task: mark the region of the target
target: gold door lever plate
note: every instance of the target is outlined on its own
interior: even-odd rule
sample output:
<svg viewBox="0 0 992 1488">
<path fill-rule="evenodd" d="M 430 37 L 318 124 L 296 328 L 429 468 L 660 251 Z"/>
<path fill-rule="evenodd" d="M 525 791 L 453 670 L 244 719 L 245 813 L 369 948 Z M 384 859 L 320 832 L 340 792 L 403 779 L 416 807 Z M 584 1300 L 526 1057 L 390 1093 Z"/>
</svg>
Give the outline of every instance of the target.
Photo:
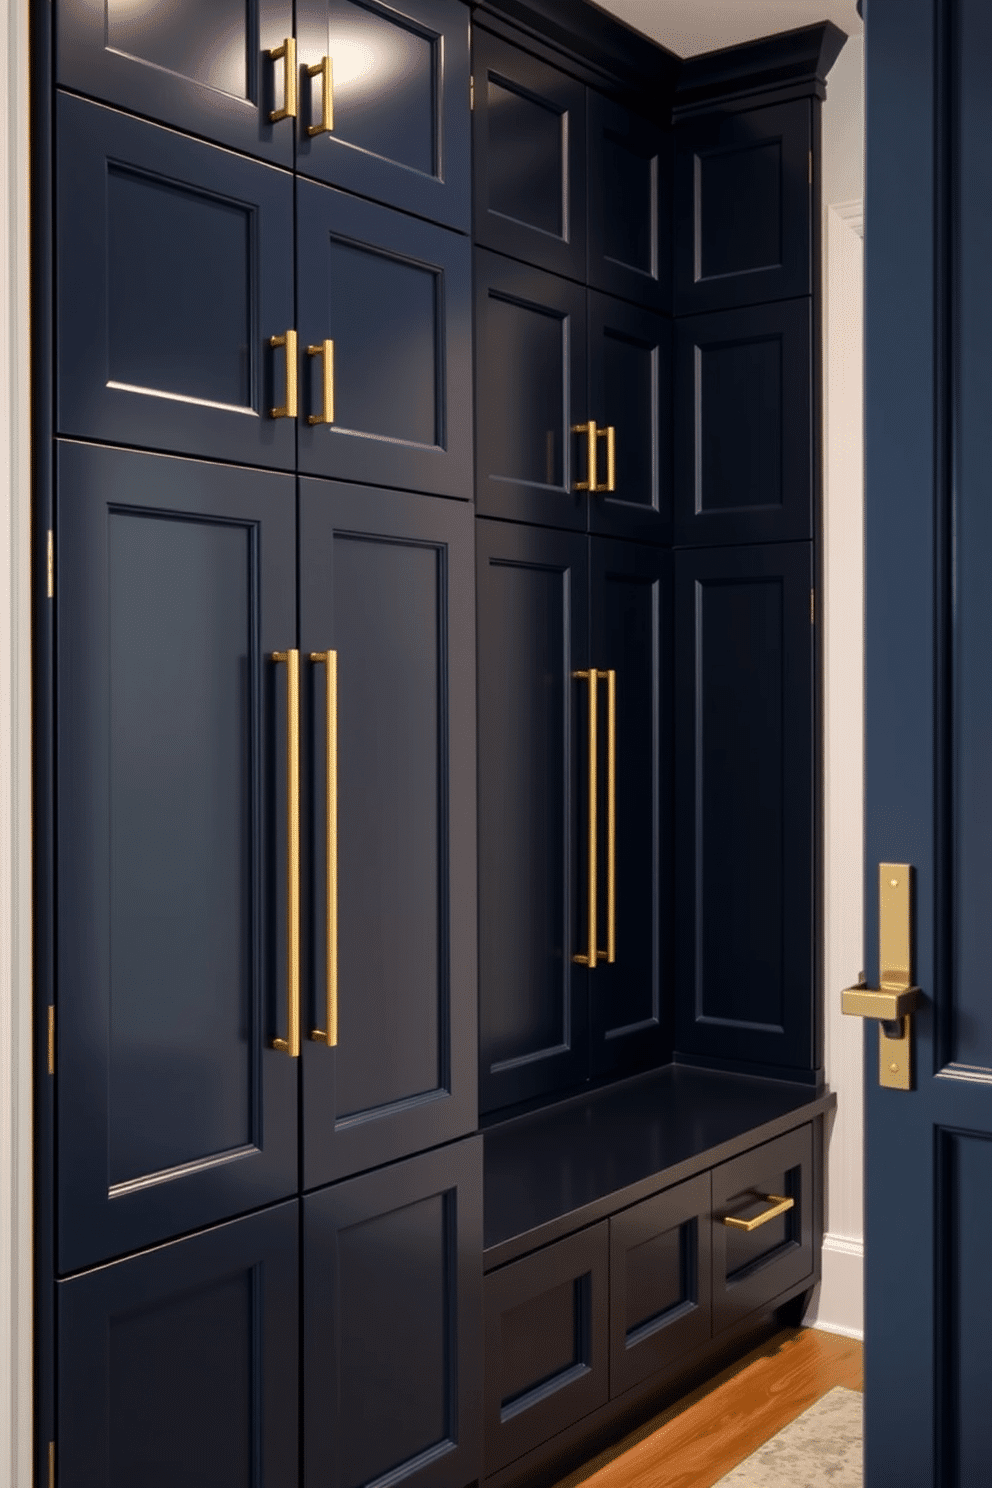
<svg viewBox="0 0 992 1488">
<path fill-rule="evenodd" d="M 879 1082 L 882 1087 L 909 1091 L 912 1087 L 911 1040 L 911 1016 L 920 1003 L 922 994 L 912 981 L 912 867 L 907 864 L 881 863 L 879 867 L 879 953 L 880 975 L 878 988 L 867 987 L 863 971 L 857 984 L 842 991 L 842 1012 L 849 1015 L 879 1019 Z"/>
</svg>

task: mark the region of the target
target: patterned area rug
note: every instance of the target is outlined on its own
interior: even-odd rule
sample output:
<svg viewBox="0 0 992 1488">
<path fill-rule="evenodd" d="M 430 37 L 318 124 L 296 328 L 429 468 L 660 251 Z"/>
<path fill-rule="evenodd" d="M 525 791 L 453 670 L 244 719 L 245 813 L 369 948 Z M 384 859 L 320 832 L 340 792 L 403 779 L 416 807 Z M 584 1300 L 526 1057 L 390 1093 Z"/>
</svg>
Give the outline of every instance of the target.
<svg viewBox="0 0 992 1488">
<path fill-rule="evenodd" d="M 720 1479 L 715 1488 L 862 1488 L 862 1394 L 839 1385 L 831 1390 L 798 1418 L 786 1426 L 730 1473 Z"/>
</svg>

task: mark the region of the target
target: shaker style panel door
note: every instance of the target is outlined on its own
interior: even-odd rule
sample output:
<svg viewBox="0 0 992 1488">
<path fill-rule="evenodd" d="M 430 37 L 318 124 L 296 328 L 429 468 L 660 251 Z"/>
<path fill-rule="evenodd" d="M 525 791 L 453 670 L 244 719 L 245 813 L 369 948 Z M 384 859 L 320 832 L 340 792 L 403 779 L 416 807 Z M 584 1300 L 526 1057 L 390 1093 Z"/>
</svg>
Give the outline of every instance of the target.
<svg viewBox="0 0 992 1488">
<path fill-rule="evenodd" d="M 814 375 L 811 352 L 811 300 L 802 299 L 688 317 L 677 324 L 675 363 L 675 540 L 679 545 L 729 544 L 811 539 L 814 533 L 813 408 Z"/>
<path fill-rule="evenodd" d="M 568 281 L 484 251 L 476 251 L 477 462 L 476 501 L 479 514 L 584 531 L 587 523 L 588 438 L 572 426 L 588 418 L 586 378 L 586 292 Z"/>
<path fill-rule="evenodd" d="M 299 1370 L 299 1203 L 292 1201 L 57 1283 L 58 1374 L 57 1480 L 61 1488 L 175 1488 L 179 1483 L 224 1488 L 287 1488 L 299 1482 L 298 1386 Z"/>
<path fill-rule="evenodd" d="M 670 320 L 590 290 L 588 297 L 589 319 L 589 414 L 597 422 L 596 490 L 589 496 L 589 527 L 592 532 L 644 541 L 670 542 L 672 518 L 672 328 Z"/>
<path fill-rule="evenodd" d="M 468 233 L 471 223 L 469 33 L 469 10 L 462 0 L 399 0 L 391 5 L 374 0 L 299 0 L 296 6 L 301 84 L 296 169 L 326 182 Z"/>
<path fill-rule="evenodd" d="M 481 1477 L 482 1313 L 482 1139 L 477 1137 L 307 1195 L 303 1201 L 304 1484 L 309 1488 L 357 1488 L 372 1483 L 409 1484 L 411 1488 L 461 1488 Z"/>
<path fill-rule="evenodd" d="M 304 1033 L 336 1027 L 337 1045 L 304 1037 L 304 1183 L 307 1188 L 460 1136 L 476 1127 L 477 1026 L 474 575 L 472 509 L 437 499 L 305 479 L 300 494 L 301 645 L 305 706 L 305 845 L 310 868 L 306 898 L 311 958 L 306 981 Z M 336 725 L 336 789 L 327 790 L 328 718 Z M 311 653 L 336 652 L 336 684 L 329 692 L 328 666 Z M 336 851 L 328 846 L 328 825 L 336 822 Z"/>
<path fill-rule="evenodd" d="M 61 226 L 57 249 L 57 428 L 62 434 L 192 454 L 239 463 L 294 469 L 297 451 L 293 418 L 272 418 L 272 409 L 285 402 L 285 352 L 271 347 L 270 340 L 293 326 L 292 178 L 289 174 L 78 98 L 58 96 L 58 209 Z"/>
<path fill-rule="evenodd" d="M 588 283 L 596 288 L 670 315 L 672 307 L 672 134 L 590 89 L 588 93 Z"/>
<path fill-rule="evenodd" d="M 74 1270 L 291 1194 L 297 1187 L 297 1062 L 271 1046 L 286 1020 L 286 671 L 271 655 L 296 644 L 294 486 L 291 477 L 64 442 L 59 447 L 55 545 L 57 742 L 57 1073 L 59 1270 Z"/>
<path fill-rule="evenodd" d="M 681 314 L 794 297 L 812 293 L 812 101 L 802 99 L 740 113 L 708 114 L 675 127 L 674 226 L 674 270 L 675 312 Z"/>
<path fill-rule="evenodd" d="M 599 946 L 609 953 L 589 975 L 591 1074 L 617 1077 L 662 1063 L 670 1057 L 672 981 L 671 915 L 672 833 L 671 808 L 671 555 L 653 548 L 594 539 L 590 541 L 591 664 L 599 671 L 597 703 L 597 914 Z M 610 725 L 614 739 L 613 770 L 610 759 Z"/>
<path fill-rule="evenodd" d="M 800 1071 L 814 1068 L 813 991 L 813 635 L 810 618 L 811 545 L 797 543 L 727 549 L 685 550 L 675 553 L 675 715 L 676 887 L 676 1051 Z"/>
<path fill-rule="evenodd" d="M 302 472 L 472 499 L 472 352 L 470 243 L 460 235 L 303 179 L 297 180 L 300 390 L 299 467 Z"/>
<path fill-rule="evenodd" d="M 293 163 L 293 118 L 271 119 L 286 106 L 287 61 L 268 55 L 294 33 L 291 0 L 170 0 L 166 3 L 136 3 L 132 0 L 61 0 L 57 7 L 57 82 L 64 87 L 231 148 L 290 168 Z"/>
<path fill-rule="evenodd" d="M 588 668 L 588 546 L 586 537 L 481 520 L 477 524 L 478 673 L 479 678 L 480 1110 L 488 1111 L 580 1084 L 588 1073 L 588 969 L 574 958 L 588 951 L 588 682 L 573 674 Z"/>
<path fill-rule="evenodd" d="M 474 231 L 476 243 L 584 283 L 586 276 L 586 175 L 585 88 L 580 82 L 476 26 L 473 30 L 474 115 L 473 120 Z"/>
</svg>

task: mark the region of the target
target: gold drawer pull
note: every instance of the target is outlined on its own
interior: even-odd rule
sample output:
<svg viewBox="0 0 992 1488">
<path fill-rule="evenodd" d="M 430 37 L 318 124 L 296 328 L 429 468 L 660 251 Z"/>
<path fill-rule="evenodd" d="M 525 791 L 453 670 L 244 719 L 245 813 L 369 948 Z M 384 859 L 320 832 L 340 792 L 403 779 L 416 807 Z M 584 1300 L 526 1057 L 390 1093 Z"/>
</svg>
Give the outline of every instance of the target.
<svg viewBox="0 0 992 1488">
<path fill-rule="evenodd" d="M 272 653 L 273 662 L 287 664 L 287 902 L 287 1037 L 273 1039 L 273 1048 L 298 1059 L 300 1052 L 300 925 L 301 903 L 300 862 L 300 725 L 299 650 L 290 650 Z"/>
<path fill-rule="evenodd" d="M 597 488 L 596 484 L 597 474 L 597 425 L 595 421 L 588 421 L 587 423 L 572 425 L 572 433 L 579 434 L 585 434 L 587 438 L 587 480 L 575 482 L 574 489 L 578 491 L 588 490 L 594 492 Z"/>
<path fill-rule="evenodd" d="M 752 1219 L 746 1220 L 727 1215 L 723 1217 L 723 1224 L 728 1227 L 750 1233 L 764 1225 L 794 1207 L 795 1201 L 793 1197 L 784 1197 L 773 1195 L 766 1195 L 766 1201 L 771 1207 Z"/>
<path fill-rule="evenodd" d="M 270 346 L 274 349 L 284 347 L 286 356 L 285 403 L 279 407 L 273 407 L 270 411 L 272 418 L 296 418 L 298 410 L 297 349 L 297 333 L 295 329 L 288 329 L 282 336 L 270 336 Z"/>
<path fill-rule="evenodd" d="M 334 132 L 333 114 L 333 84 L 332 59 L 328 54 L 319 63 L 309 66 L 304 70 L 310 79 L 320 76 L 322 80 L 322 95 L 321 120 L 318 125 L 309 125 L 306 131 L 307 137 L 314 137 L 324 133 Z"/>
<path fill-rule="evenodd" d="M 597 484 L 591 488 L 597 492 L 614 493 L 616 488 L 616 433 L 615 426 L 608 426 L 597 431 L 597 437 L 605 437 L 607 441 L 607 479 L 605 484 Z"/>
<path fill-rule="evenodd" d="M 284 59 L 284 108 L 269 111 L 269 121 L 275 123 L 287 118 L 295 118 L 297 114 L 297 86 L 296 41 L 295 37 L 287 37 L 279 47 L 269 49 L 267 55 L 273 61 Z"/>
<path fill-rule="evenodd" d="M 325 847 L 326 855 L 326 1007 L 325 1028 L 311 1030 L 310 1039 L 334 1048 L 338 1041 L 338 838 L 337 651 L 310 652 L 310 663 L 324 665 L 326 682 L 325 786 L 326 790 Z"/>
<path fill-rule="evenodd" d="M 323 379 L 321 413 L 308 415 L 308 424 L 312 426 L 322 424 L 329 425 L 334 423 L 334 339 L 326 339 L 321 343 L 306 346 L 308 357 L 320 357 L 322 361 Z"/>
</svg>

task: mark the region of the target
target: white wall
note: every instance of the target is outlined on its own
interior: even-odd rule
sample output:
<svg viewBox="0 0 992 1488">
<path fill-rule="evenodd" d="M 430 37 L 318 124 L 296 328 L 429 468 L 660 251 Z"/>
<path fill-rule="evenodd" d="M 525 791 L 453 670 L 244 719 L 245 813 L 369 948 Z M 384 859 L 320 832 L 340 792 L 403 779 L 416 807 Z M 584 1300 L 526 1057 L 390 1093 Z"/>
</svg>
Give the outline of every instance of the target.
<svg viewBox="0 0 992 1488">
<path fill-rule="evenodd" d="M 863 38 L 850 37 L 829 77 L 823 116 L 822 181 L 824 273 L 824 591 L 820 608 L 824 662 L 824 974 L 826 1079 L 837 1094 L 837 1113 L 828 1125 L 823 1281 L 806 1321 L 836 1332 L 863 1337 L 863 1030 L 861 1020 L 842 1017 L 839 991 L 854 980 L 863 964 L 863 848 L 864 612 L 862 395 L 863 183 Z"/>
</svg>

